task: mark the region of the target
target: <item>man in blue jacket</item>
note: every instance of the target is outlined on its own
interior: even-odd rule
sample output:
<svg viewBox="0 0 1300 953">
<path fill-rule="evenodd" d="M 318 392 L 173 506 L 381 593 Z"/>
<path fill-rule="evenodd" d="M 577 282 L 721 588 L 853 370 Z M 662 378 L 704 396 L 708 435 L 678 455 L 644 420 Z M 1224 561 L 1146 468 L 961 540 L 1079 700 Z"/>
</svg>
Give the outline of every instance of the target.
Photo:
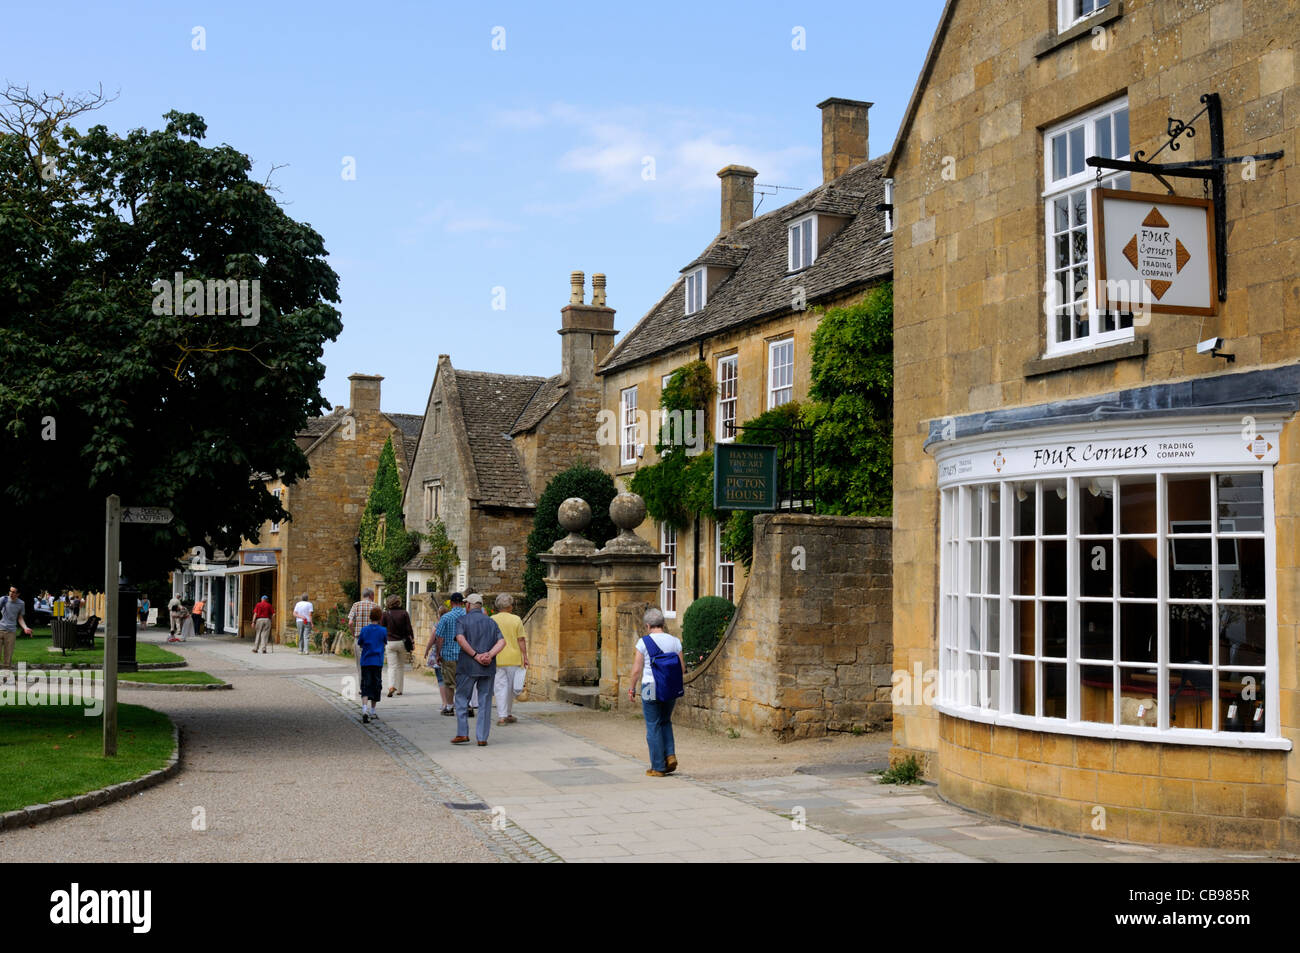
<svg viewBox="0 0 1300 953">
<path fill-rule="evenodd" d="M 484 614 L 482 596 L 474 592 L 466 598 L 466 614 L 456 622 L 455 637 L 461 651 L 457 666 L 455 704 L 458 733 L 451 743 L 456 744 L 468 743 L 468 708 L 472 692 L 477 688 L 479 702 L 476 734 L 478 746 L 486 746 L 491 722 L 491 707 L 488 701 L 492 694 L 496 668 L 495 658 L 506 646 L 506 641 L 496 622 Z"/>
<path fill-rule="evenodd" d="M 383 612 L 378 606 L 373 606 L 369 612 L 370 623 L 361 629 L 356 640 L 361 677 L 360 693 L 362 697 L 362 721 L 367 722 L 376 715 L 375 706 L 382 692 L 382 670 L 388 630 L 381 623 Z"/>
</svg>

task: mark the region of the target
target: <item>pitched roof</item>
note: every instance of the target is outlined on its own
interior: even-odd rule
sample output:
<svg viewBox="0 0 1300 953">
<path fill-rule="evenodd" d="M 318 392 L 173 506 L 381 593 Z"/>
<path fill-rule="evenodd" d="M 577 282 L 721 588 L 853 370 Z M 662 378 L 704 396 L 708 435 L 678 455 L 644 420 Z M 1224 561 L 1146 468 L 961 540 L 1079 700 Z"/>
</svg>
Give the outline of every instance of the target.
<svg viewBox="0 0 1300 953">
<path fill-rule="evenodd" d="M 681 278 L 616 345 L 599 368 L 601 374 L 638 363 L 657 354 L 767 316 L 790 310 L 795 288 L 801 286 L 808 304 L 892 273 L 892 244 L 884 230 L 884 216 L 874 208 L 883 201 L 883 169 L 888 157 L 880 157 L 861 164 L 781 208 L 741 224 L 719 236 L 684 271 L 702 264 L 736 267 L 708 296 L 705 308 L 687 317 Z M 844 216 L 851 219 L 808 268 L 788 274 L 788 223 L 795 217 L 814 212 Z"/>
<path fill-rule="evenodd" d="M 531 507 L 535 505 L 531 488 L 510 438 L 511 431 L 539 390 L 550 382 L 545 378 L 519 375 L 509 375 L 451 369 L 460 400 L 460 411 L 478 486 L 477 502 L 483 505 L 514 507 Z"/>
<path fill-rule="evenodd" d="M 517 434 L 532 429 L 554 408 L 566 393 L 559 385 L 562 376 L 557 375 L 545 380 L 525 407 L 510 431 L 511 435 Z"/>
<path fill-rule="evenodd" d="M 405 457 L 407 471 L 413 463 L 423 422 L 423 416 L 412 414 L 384 413 L 389 420 L 402 434 L 401 449 Z"/>
</svg>

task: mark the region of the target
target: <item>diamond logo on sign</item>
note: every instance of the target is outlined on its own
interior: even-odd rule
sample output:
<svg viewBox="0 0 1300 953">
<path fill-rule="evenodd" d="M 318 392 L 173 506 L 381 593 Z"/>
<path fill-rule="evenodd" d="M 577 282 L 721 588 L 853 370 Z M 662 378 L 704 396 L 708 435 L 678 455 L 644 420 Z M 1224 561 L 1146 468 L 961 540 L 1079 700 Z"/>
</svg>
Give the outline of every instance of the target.
<svg viewBox="0 0 1300 953">
<path fill-rule="evenodd" d="M 1272 449 L 1272 445 L 1267 441 L 1260 434 L 1255 439 L 1247 444 L 1247 450 L 1259 460 L 1262 460 L 1265 455 Z"/>
<path fill-rule="evenodd" d="M 1156 207 L 1152 207 L 1142 222 L 1140 232 L 1133 235 L 1121 251 L 1124 256 L 1146 282 L 1157 301 L 1161 299 L 1172 284 L 1172 278 L 1183 270 L 1191 258 L 1191 254 L 1183 244 L 1173 233 L 1169 223 Z"/>
</svg>

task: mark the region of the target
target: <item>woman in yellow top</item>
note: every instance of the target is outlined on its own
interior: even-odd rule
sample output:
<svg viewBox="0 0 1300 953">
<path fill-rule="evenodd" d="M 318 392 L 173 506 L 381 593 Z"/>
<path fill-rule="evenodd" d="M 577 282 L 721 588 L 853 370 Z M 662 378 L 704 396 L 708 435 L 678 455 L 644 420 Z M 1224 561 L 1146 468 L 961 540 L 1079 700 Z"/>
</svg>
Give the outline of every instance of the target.
<svg viewBox="0 0 1300 953">
<path fill-rule="evenodd" d="M 516 719 L 512 714 L 514 698 L 517 693 L 515 687 L 516 673 L 520 673 L 519 680 L 522 690 L 522 670 L 529 665 L 522 619 L 512 612 L 513 600 L 511 596 L 503 593 L 496 597 L 494 604 L 497 611 L 491 618 L 497 624 L 506 641 L 506 648 L 495 657 L 497 665 L 494 688 L 499 725 L 515 723 Z"/>
</svg>

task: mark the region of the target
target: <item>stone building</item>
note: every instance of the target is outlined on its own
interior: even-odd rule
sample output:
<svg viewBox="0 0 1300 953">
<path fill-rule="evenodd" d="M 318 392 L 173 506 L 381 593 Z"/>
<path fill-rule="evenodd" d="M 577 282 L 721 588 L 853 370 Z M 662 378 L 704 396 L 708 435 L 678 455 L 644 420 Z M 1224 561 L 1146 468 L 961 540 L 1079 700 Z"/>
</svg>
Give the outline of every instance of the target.
<svg viewBox="0 0 1300 953">
<path fill-rule="evenodd" d="M 660 394 L 674 370 L 696 359 L 707 362 L 719 391 L 707 418 L 707 430 L 717 440 L 733 440 L 734 427 L 777 405 L 807 398 L 810 379 L 810 340 L 821 310 L 857 303 L 872 286 L 891 277 L 892 245 L 883 172 L 884 159 L 869 160 L 868 114 L 871 103 L 832 98 L 821 103 L 823 183 L 789 204 L 754 218 L 754 169 L 732 164 L 721 170 L 721 218 L 719 234 L 682 271 L 660 301 L 616 345 L 600 366 L 605 410 L 619 422 L 618 439 L 602 446 L 602 468 L 614 474 L 622 489 L 639 466 L 654 463 Z M 664 565 L 659 599 L 675 632 L 686 607 L 698 596 L 715 594 L 737 601 L 745 585 L 744 567 L 721 547 L 719 525 L 703 519 L 683 531 L 649 521 L 637 531 L 668 557 Z"/>
<path fill-rule="evenodd" d="M 577 462 L 599 465 L 596 423 L 601 404 L 595 366 L 609 350 L 614 340 L 614 310 L 605 305 L 605 275 L 592 275 L 592 302 L 586 305 L 583 272 L 572 273 L 570 303 L 561 309 L 561 373 L 548 378 L 455 369 L 449 355 L 440 355 L 404 496 L 403 508 L 408 530 L 425 532 L 433 521 L 441 519 L 462 560 L 452 586 L 463 591 L 522 593 L 526 554 L 537 499 L 553 476 Z M 408 565 L 408 595 L 437 588 L 421 554 Z"/>
<path fill-rule="evenodd" d="M 358 529 L 384 444 L 391 437 L 402 479 L 407 479 L 421 421 L 419 415 L 384 413 L 380 401 L 382 376 L 352 374 L 348 408 L 336 407 L 331 414 L 310 419 L 296 438 L 311 465 L 308 477 L 288 487 L 272 476 L 266 479 L 267 490 L 280 497 L 291 518 L 288 522 L 264 523 L 257 542 L 243 540 L 235 566 L 214 566 L 208 571 L 222 591 L 212 597 L 225 600 L 227 620 L 238 620 L 238 634 L 251 635 L 252 610 L 261 595 L 269 595 L 276 609 L 275 631 L 282 635 L 294 632 L 292 607 L 306 591 L 320 616 L 337 604 L 347 604 L 341 582 L 360 580 Z M 236 631 L 233 621 L 227 623 L 227 631 Z"/>
<path fill-rule="evenodd" d="M 951 801 L 1025 823 L 1113 839 L 1242 847 L 1300 847 L 1300 585 L 1297 570 L 1300 469 L 1300 97 L 1294 41 L 1300 34 L 1300 7 L 1268 1 L 948 0 L 891 156 L 896 225 L 894 641 L 896 667 L 895 758 L 915 754 Z M 1104 205 L 1108 228 L 1125 202 L 1145 216 L 1122 252 L 1128 258 L 1175 232 L 1180 250 L 1168 279 L 1135 278 L 1128 298 L 1101 279 L 1123 269 L 1115 253 L 1128 232 L 1099 232 L 1096 211 Z M 1136 162 L 1197 162 L 1207 181 L 1167 174 L 1175 199 Z M 1204 216 L 1207 204 L 1220 222 L 1178 226 L 1172 213 Z M 1097 188 L 1143 193 L 1142 200 L 1102 194 Z M 1166 308 L 1170 288 L 1196 292 Z"/>
</svg>

